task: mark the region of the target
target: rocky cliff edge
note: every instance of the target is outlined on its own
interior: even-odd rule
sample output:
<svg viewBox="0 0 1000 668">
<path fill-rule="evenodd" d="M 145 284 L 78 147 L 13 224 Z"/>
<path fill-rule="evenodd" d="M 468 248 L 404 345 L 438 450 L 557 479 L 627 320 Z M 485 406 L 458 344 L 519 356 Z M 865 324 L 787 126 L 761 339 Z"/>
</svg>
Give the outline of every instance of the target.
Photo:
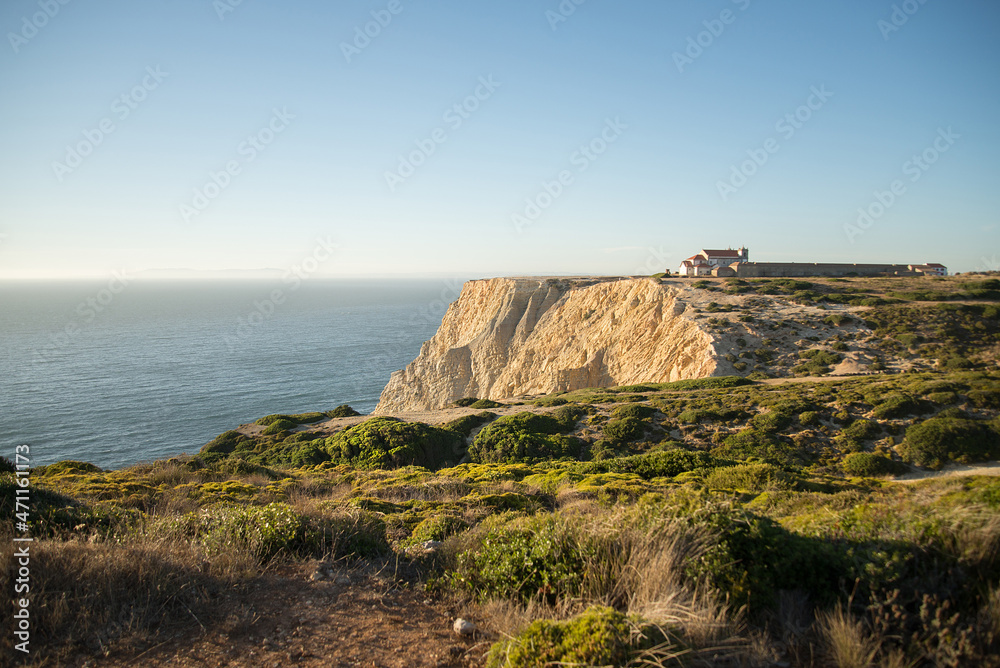
<svg viewBox="0 0 1000 668">
<path fill-rule="evenodd" d="M 675 289 L 653 278 L 499 278 L 466 282 L 458 300 L 449 307 L 436 334 L 423 345 L 417 358 L 403 370 L 393 373 L 380 398 L 375 414 L 440 409 L 463 397 L 498 399 L 591 387 L 669 381 L 714 375 L 718 365 L 712 336 L 685 312 L 686 306 Z"/>
</svg>

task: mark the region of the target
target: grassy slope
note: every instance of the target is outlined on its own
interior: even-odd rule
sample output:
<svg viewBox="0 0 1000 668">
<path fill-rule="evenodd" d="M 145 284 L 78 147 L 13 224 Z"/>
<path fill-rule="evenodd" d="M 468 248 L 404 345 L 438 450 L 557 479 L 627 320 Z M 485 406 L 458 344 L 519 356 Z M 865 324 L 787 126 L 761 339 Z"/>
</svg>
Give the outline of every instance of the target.
<svg viewBox="0 0 1000 668">
<path fill-rule="evenodd" d="M 736 378 L 583 390 L 523 402 L 544 407 L 543 416 L 501 418 L 485 410 L 438 427 L 377 418 L 331 435 L 313 426 L 327 415 L 267 416 L 252 437 L 237 432 L 224 433 L 195 456 L 111 471 L 69 462 L 33 469 L 33 534 L 43 539 L 35 546 L 33 604 L 39 609 L 34 645 L 54 664 L 97 636 L 106 647 L 150 634 L 163 619 L 197 613 L 205 623 L 226 611 L 212 611 L 217 591 L 248 578 L 276 560 L 327 558 L 371 559 L 396 554 L 414 562 L 429 593 L 475 601 L 486 630 L 522 639 L 497 643 L 489 661 L 496 665 L 534 665 L 540 661 L 623 662 L 644 655 L 666 664 L 677 653 L 696 664 L 701 656 L 731 652 L 751 662 L 994 665 L 1000 639 L 1000 477 L 969 477 L 904 484 L 891 481 L 915 463 L 930 466 L 993 460 L 1000 455 L 1000 371 L 991 370 L 995 330 L 977 328 L 967 311 L 949 311 L 912 301 L 871 307 L 876 343 L 888 354 L 961 357 L 979 368 L 772 384 Z M 10 514 L 12 476 L 0 473 L 3 512 Z M 944 335 L 899 341 L 923 328 L 945 328 Z M 964 315 L 942 326 L 924 309 Z M 957 280 L 941 283 L 966 300 L 969 289 Z M 3 591 L 12 591 L 10 562 L 2 564 Z M 864 279 L 864 294 L 876 294 L 876 279 Z M 430 554 L 420 546 L 440 539 L 444 546 Z"/>
</svg>

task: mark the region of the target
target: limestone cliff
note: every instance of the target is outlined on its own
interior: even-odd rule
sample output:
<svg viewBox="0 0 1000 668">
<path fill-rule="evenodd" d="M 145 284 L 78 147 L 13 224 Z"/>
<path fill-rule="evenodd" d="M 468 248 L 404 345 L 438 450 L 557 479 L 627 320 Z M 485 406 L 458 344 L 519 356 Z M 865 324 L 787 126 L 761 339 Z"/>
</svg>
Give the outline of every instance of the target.
<svg viewBox="0 0 1000 668">
<path fill-rule="evenodd" d="M 525 278 L 467 281 L 458 300 L 449 307 L 436 334 L 423 345 L 418 357 L 402 371 L 394 372 L 382 394 L 375 414 L 438 409 L 466 396 L 495 399 L 591 387 L 667 381 L 713 375 L 718 367 L 712 337 L 685 313 L 685 305 L 676 289 L 649 278 L 603 279 Z"/>
</svg>

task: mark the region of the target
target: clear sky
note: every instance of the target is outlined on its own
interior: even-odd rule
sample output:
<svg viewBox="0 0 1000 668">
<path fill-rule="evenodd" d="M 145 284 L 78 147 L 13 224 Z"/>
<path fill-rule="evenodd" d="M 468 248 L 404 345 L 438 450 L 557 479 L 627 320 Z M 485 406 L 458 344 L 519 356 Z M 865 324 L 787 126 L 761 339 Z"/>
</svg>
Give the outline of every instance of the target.
<svg viewBox="0 0 1000 668">
<path fill-rule="evenodd" d="M 614 274 L 662 271 L 702 248 L 748 245 L 755 260 L 942 262 L 954 271 L 996 268 L 1000 254 L 1000 5 L 993 0 L 694 1 L 524 0 L 381 0 L 353 2 L 253 0 L 5 0 L 0 11 L 0 278 L 110 276 L 113 271 L 286 269 L 306 261 L 318 275 L 419 275 Z"/>
</svg>

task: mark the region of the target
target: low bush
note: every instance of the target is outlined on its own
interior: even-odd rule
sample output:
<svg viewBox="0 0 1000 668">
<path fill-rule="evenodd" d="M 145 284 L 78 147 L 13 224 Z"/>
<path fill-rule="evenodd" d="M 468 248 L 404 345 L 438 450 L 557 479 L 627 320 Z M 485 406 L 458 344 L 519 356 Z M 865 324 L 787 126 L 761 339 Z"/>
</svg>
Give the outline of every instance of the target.
<svg viewBox="0 0 1000 668">
<path fill-rule="evenodd" d="M 617 418 L 629 418 L 644 419 L 655 415 L 656 409 L 647 405 L 635 403 L 631 403 L 617 407 L 612 412 L 612 417 Z"/>
<path fill-rule="evenodd" d="M 495 413 L 485 411 L 473 415 L 469 415 L 458 418 L 442 425 L 440 428 L 455 432 L 465 438 L 469 436 L 473 430 L 497 417 Z"/>
<path fill-rule="evenodd" d="M 479 463 L 509 463 L 528 462 L 565 457 L 579 457 L 581 442 L 577 439 L 561 435 L 568 428 L 554 417 L 526 412 L 502 417 L 489 424 L 478 433 L 469 451 L 472 461 Z"/>
<path fill-rule="evenodd" d="M 343 404 L 325 413 L 326 417 L 331 418 L 338 418 L 353 417 L 361 415 L 360 413 L 347 404 Z"/>
<path fill-rule="evenodd" d="M 491 409 L 501 407 L 505 404 L 488 399 L 480 399 L 470 404 L 469 407 L 474 409 L 481 410 Z"/>
<path fill-rule="evenodd" d="M 874 418 L 881 419 L 886 419 L 907 417 L 919 414 L 926 411 L 926 406 L 921 402 L 907 395 L 901 394 L 892 394 L 874 407 L 872 414 Z"/>
<path fill-rule="evenodd" d="M 263 434 L 268 435 L 273 435 L 282 433 L 296 427 L 298 423 L 288 419 L 280 418 L 270 423 L 263 431 Z"/>
<path fill-rule="evenodd" d="M 762 432 L 771 433 L 780 431 L 791 424 L 792 420 L 791 416 L 783 412 L 774 410 L 771 410 L 754 416 L 749 423 L 756 429 Z"/>
<path fill-rule="evenodd" d="M 905 467 L 899 463 L 886 457 L 870 453 L 853 453 L 846 456 L 841 465 L 845 473 L 852 476 L 867 477 L 878 477 L 898 474 L 905 471 Z"/>
<path fill-rule="evenodd" d="M 670 382 L 660 386 L 660 390 L 686 390 L 717 389 L 737 387 L 747 385 L 753 385 L 755 382 L 739 376 L 718 376 L 698 379 L 689 379 Z"/>
<path fill-rule="evenodd" d="M 995 410 L 1000 409 L 1000 390 L 992 389 L 975 389 L 968 392 L 967 396 L 970 402 L 978 408 L 991 409 Z"/>
<path fill-rule="evenodd" d="M 456 432 L 417 422 L 412 423 L 389 417 L 375 417 L 348 428 L 328 438 L 325 447 L 333 460 L 351 464 L 359 468 L 397 468 L 403 466 L 420 466 L 434 470 L 456 463 L 464 453 L 463 439 Z"/>
<path fill-rule="evenodd" d="M 939 469 L 951 461 L 967 464 L 1000 458 L 1000 434 L 986 423 L 969 419 L 935 417 L 911 426 L 906 430 L 905 437 L 900 449 L 904 459 L 918 466 L 934 469 Z"/>
<path fill-rule="evenodd" d="M 712 450 L 712 454 L 718 458 L 738 461 L 757 460 L 779 465 L 791 465 L 800 463 L 800 453 L 790 446 L 780 441 L 772 435 L 751 428 L 747 428 L 734 434 L 727 436 L 722 445 Z"/>
<path fill-rule="evenodd" d="M 795 478 L 772 464 L 762 463 L 755 463 L 716 468 L 706 477 L 705 482 L 708 487 L 714 489 L 724 489 L 755 493 L 760 493 L 765 491 L 789 489 L 794 487 Z"/>
<path fill-rule="evenodd" d="M 625 443 L 635 441 L 642 437 L 645 432 L 646 427 L 646 423 L 637 418 L 631 417 L 614 418 L 605 423 L 602 429 L 603 436 L 610 441 L 621 443 Z"/>
<path fill-rule="evenodd" d="M 708 469 L 718 465 L 718 461 L 711 455 L 705 452 L 674 449 L 624 457 L 616 457 L 589 463 L 582 468 L 583 473 L 628 473 L 637 475 L 647 480 L 658 477 L 673 477 L 683 473 L 700 469 Z"/>
<path fill-rule="evenodd" d="M 476 546 L 459 554 L 451 580 L 455 585 L 483 599 L 494 597 L 528 600 L 547 593 L 568 596 L 579 594 L 585 564 L 573 526 L 560 516 L 546 514 L 506 521 L 505 516 L 497 516 L 487 521 L 485 531 Z"/>
<path fill-rule="evenodd" d="M 878 422 L 872 420 L 860 419 L 853 422 L 841 432 L 846 437 L 853 440 L 869 440 L 874 438 L 881 433 L 881 427 Z"/>
<path fill-rule="evenodd" d="M 536 620 L 512 640 L 497 642 L 490 650 L 486 664 L 487 668 L 540 668 L 546 666 L 622 666 L 629 664 L 630 657 L 655 644 L 662 636 L 650 634 L 632 633 L 638 622 L 611 608 L 602 606 L 589 608 L 579 615 L 567 621 Z"/>
</svg>

